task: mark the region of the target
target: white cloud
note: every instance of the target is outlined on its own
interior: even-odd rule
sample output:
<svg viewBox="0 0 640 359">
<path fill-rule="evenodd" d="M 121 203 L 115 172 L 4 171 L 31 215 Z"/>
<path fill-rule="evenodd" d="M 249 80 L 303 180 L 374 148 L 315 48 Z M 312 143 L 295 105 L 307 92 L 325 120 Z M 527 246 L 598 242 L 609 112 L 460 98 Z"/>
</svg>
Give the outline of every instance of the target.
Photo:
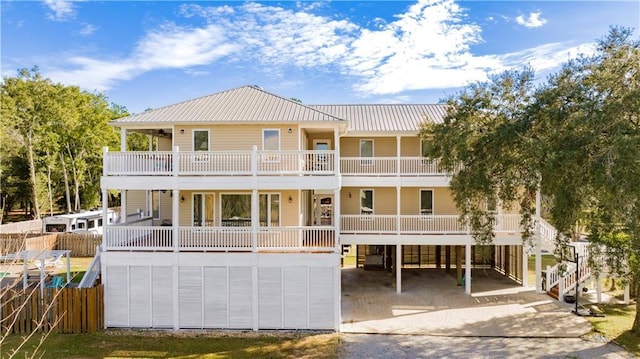
<svg viewBox="0 0 640 359">
<path fill-rule="evenodd" d="M 505 54 L 474 55 L 472 45 L 482 42 L 481 27 L 466 20 L 466 11 L 452 0 L 420 0 L 390 21 L 375 20 L 372 28 L 366 28 L 346 19 L 318 15 L 311 12 L 316 6 L 295 6 L 291 9 L 255 3 L 244 3 L 234 7 L 225 5 L 209 7 L 193 4 L 180 6 L 179 12 L 182 17 L 203 17 L 207 23 L 199 28 L 165 24 L 150 31 L 139 40 L 129 57 L 97 60 L 86 57 L 76 57 L 69 59 L 74 69 L 68 71 L 60 70 L 48 75 L 58 81 L 62 79 L 83 81 L 83 86 L 104 91 L 123 79 L 127 80 L 146 72 L 161 69 L 182 69 L 191 76 L 203 75 L 207 69 L 202 67 L 223 59 L 239 66 L 259 67 L 266 75 L 286 79 L 286 69 L 302 69 L 350 77 L 355 91 L 364 96 L 378 95 L 391 96 L 410 90 L 453 88 L 488 79 L 488 75 L 528 64 L 540 71 L 552 69 L 577 53 L 577 48 L 571 48 L 566 44 L 555 43 Z M 538 12 L 529 16 L 529 22 L 544 21 Z M 189 68 L 199 66 L 197 71 Z"/>
<path fill-rule="evenodd" d="M 524 26 L 528 28 L 535 28 L 540 27 L 546 24 L 547 20 L 541 17 L 541 12 L 539 11 L 537 12 L 531 12 L 527 18 L 522 15 L 515 18 L 516 22 L 520 25 Z"/>
<path fill-rule="evenodd" d="M 79 34 L 83 36 L 89 36 L 99 29 L 100 28 L 91 24 L 86 24 L 79 30 Z"/>
<path fill-rule="evenodd" d="M 48 14 L 48 18 L 55 21 L 63 21 L 68 20 L 74 18 L 76 13 L 72 2 L 65 0 L 44 0 L 44 4 L 53 12 Z"/>
</svg>

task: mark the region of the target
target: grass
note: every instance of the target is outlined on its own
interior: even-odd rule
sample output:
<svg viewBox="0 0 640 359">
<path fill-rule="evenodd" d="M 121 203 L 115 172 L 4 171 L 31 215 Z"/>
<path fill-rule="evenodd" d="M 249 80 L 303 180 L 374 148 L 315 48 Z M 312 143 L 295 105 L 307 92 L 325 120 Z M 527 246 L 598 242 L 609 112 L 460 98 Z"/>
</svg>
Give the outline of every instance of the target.
<svg viewBox="0 0 640 359">
<path fill-rule="evenodd" d="M 201 331 L 193 332 L 136 331 L 130 330 L 109 330 L 92 334 L 50 334 L 37 353 L 45 358 L 153 358 L 271 358 L 338 358 L 339 334 L 277 333 L 270 334 L 240 333 L 227 332 L 227 333 Z M 19 344 L 22 338 L 16 334 L 8 337 L 0 349 L 0 357 L 6 357 L 12 348 Z M 37 338 L 29 342 L 26 348 L 19 353 L 16 357 L 31 357 Z"/>
<path fill-rule="evenodd" d="M 606 305 L 602 304 L 598 306 L 604 313 L 606 317 L 584 317 L 592 323 L 594 330 L 603 335 L 608 339 L 616 343 L 635 355 L 640 357 L 640 336 L 631 332 L 630 329 L 635 318 L 636 308 L 636 304 L 626 305 Z"/>
</svg>

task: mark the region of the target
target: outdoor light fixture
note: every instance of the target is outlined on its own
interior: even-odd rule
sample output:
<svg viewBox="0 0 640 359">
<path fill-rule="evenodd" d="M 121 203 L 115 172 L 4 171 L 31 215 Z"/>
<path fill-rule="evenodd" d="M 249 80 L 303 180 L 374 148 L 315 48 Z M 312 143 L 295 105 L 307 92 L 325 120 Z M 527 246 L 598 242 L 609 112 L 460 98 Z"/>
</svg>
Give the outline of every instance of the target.
<svg viewBox="0 0 640 359">
<path fill-rule="evenodd" d="M 183 195 L 182 197 L 181 195 L 180 200 L 181 203 L 185 201 L 185 197 Z"/>
<path fill-rule="evenodd" d="M 183 130 L 182 128 L 180 131 L 180 134 L 184 134 L 185 132 L 184 128 Z"/>
<path fill-rule="evenodd" d="M 351 192 L 348 192 L 348 198 L 352 198 L 352 196 Z"/>
<path fill-rule="evenodd" d="M 293 200 L 291 195 L 290 197 L 289 195 L 288 199 L 288 203 L 292 203 Z"/>
<path fill-rule="evenodd" d="M 289 134 L 293 133 L 292 132 L 292 128 L 289 128 L 288 131 Z"/>
</svg>

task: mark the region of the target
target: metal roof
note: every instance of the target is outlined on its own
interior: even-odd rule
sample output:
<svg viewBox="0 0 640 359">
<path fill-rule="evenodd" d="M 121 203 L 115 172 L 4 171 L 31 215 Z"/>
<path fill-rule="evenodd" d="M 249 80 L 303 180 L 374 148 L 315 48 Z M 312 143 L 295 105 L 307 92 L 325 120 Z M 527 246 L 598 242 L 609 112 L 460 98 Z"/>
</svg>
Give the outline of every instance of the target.
<svg viewBox="0 0 640 359">
<path fill-rule="evenodd" d="M 380 132 L 416 132 L 420 130 L 421 124 L 428 120 L 434 123 L 442 123 L 446 113 L 446 105 L 442 104 L 361 104 L 359 105 L 310 105 L 310 107 L 348 121 L 349 125 L 347 131 L 348 134 Z"/>
<path fill-rule="evenodd" d="M 253 123 L 276 122 L 280 123 L 315 122 L 343 122 L 341 119 L 313 108 L 280 96 L 268 92 L 256 86 L 245 86 L 194 99 L 114 120 L 110 123 L 117 126 L 128 124 L 134 125 L 168 123 L 174 124 L 179 123 L 185 124 L 192 123 Z"/>
</svg>

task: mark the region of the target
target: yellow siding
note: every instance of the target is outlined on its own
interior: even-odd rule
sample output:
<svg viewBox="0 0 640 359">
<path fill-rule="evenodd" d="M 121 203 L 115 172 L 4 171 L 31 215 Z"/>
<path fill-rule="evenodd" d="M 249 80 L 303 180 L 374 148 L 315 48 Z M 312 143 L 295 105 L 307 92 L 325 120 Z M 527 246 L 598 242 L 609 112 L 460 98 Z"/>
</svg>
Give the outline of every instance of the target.
<svg viewBox="0 0 640 359">
<path fill-rule="evenodd" d="M 126 208 L 127 214 L 133 214 L 139 212 L 137 210 L 148 211 L 146 198 L 147 198 L 145 190 L 128 190 L 126 196 Z"/>
<path fill-rule="evenodd" d="M 420 150 L 420 141 L 419 137 L 401 137 L 401 156 L 408 157 L 417 157 L 421 155 Z"/>
<path fill-rule="evenodd" d="M 192 193 L 194 192 L 188 191 L 180 191 L 181 198 L 185 198 L 185 201 L 180 201 L 179 206 L 179 226 L 193 226 L 192 219 Z M 215 209 L 215 202 L 214 207 Z"/>
<path fill-rule="evenodd" d="M 372 139 L 374 148 L 374 157 L 396 157 L 396 137 L 345 137 L 341 139 L 341 157 L 360 157 L 360 139 Z"/>
<path fill-rule="evenodd" d="M 395 157 L 397 152 L 396 137 L 384 137 L 382 138 L 374 138 L 374 156 L 379 157 Z"/>
<path fill-rule="evenodd" d="M 171 151 L 172 149 L 172 141 L 170 138 L 160 137 L 157 141 L 158 151 Z"/>
<path fill-rule="evenodd" d="M 291 125 L 221 125 L 217 126 L 176 126 L 175 143 L 184 151 L 189 151 L 193 150 L 192 140 L 193 130 L 209 130 L 210 142 L 210 151 L 216 151 L 251 150 L 253 146 L 257 146 L 258 150 L 262 150 L 262 129 L 280 129 L 280 150 L 298 150 L 297 126 Z M 184 128 L 184 134 L 179 133 Z M 291 133 L 288 132 L 291 128 Z"/>
<path fill-rule="evenodd" d="M 401 188 L 401 215 L 415 215 L 419 214 L 420 204 L 420 189 L 430 189 L 434 191 L 434 215 L 453 215 L 458 214 L 453 198 L 448 188 L 440 187 L 435 188 Z"/>
<path fill-rule="evenodd" d="M 298 218 L 299 214 L 298 209 L 298 191 L 294 190 L 289 191 L 284 191 L 280 192 L 281 199 L 280 214 L 281 215 L 280 222 L 282 226 L 299 226 Z M 293 202 L 289 203 L 288 201 L 289 196 L 291 196 Z"/>
<path fill-rule="evenodd" d="M 360 193 L 361 189 L 373 189 L 374 215 L 396 215 L 396 188 L 380 187 L 368 188 L 350 187 L 343 187 L 341 190 L 341 214 L 350 215 L 360 215 Z M 349 193 L 351 194 L 351 198 L 349 198 Z"/>
</svg>

